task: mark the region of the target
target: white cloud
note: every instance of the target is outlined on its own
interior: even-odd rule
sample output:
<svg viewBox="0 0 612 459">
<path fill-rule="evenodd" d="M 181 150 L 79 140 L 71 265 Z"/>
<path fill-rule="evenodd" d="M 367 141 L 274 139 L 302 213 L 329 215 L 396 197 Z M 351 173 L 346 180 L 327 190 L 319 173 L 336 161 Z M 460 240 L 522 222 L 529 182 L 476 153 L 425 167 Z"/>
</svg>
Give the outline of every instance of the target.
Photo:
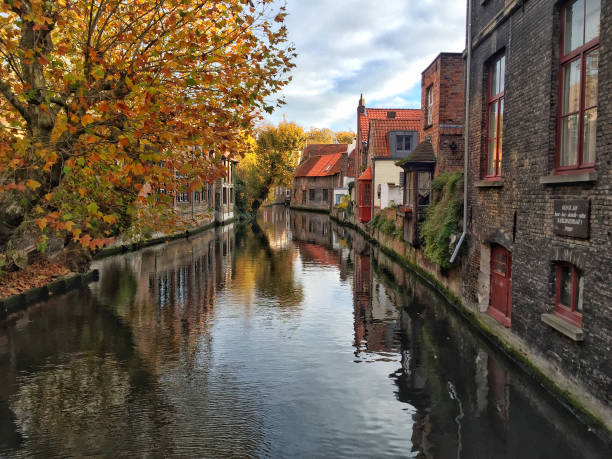
<svg viewBox="0 0 612 459">
<path fill-rule="evenodd" d="M 368 106 L 383 106 L 391 108 L 415 108 L 420 106 L 420 74 L 438 53 L 463 51 L 465 39 L 465 1 L 457 0 L 287 0 L 289 39 L 295 44 L 299 54 L 293 74 L 293 81 L 281 92 L 288 104 L 268 118 L 276 124 L 285 114 L 287 119 L 307 127 L 330 127 L 334 129 L 355 129 L 355 113 L 359 96 L 362 91 Z"/>
</svg>

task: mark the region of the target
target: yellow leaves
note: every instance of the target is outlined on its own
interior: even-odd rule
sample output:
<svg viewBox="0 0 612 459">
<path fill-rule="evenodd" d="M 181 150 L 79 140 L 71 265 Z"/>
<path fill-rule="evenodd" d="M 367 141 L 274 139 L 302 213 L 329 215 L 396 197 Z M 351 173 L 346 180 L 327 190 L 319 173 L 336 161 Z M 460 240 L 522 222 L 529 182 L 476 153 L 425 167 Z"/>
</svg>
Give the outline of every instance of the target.
<svg viewBox="0 0 612 459">
<path fill-rule="evenodd" d="M 118 220 L 118 218 L 114 215 L 106 215 L 103 217 L 103 221 L 108 224 L 111 225 L 115 224 Z"/>
<path fill-rule="evenodd" d="M 78 192 L 81 198 L 85 197 L 87 193 L 87 189 L 84 187 L 79 187 L 78 190 Z"/>
<path fill-rule="evenodd" d="M 26 186 L 31 189 L 34 190 L 35 190 L 41 186 L 40 182 L 37 181 L 32 179 L 30 179 L 26 181 Z"/>
</svg>

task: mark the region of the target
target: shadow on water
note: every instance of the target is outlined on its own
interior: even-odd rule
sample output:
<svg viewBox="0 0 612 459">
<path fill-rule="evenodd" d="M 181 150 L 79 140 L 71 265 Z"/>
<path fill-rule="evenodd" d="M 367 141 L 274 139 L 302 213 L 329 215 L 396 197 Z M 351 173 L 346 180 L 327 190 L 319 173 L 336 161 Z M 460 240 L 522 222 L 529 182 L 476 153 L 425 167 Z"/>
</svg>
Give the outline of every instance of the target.
<svg viewBox="0 0 612 459">
<path fill-rule="evenodd" d="M 473 334 L 439 296 L 352 231 L 336 225 L 325 215 L 290 212 L 282 206 L 262 210 L 259 220 L 250 226 L 225 227 L 183 240 L 99 261 L 100 282 L 40 304 L 0 328 L 0 457 L 133 456 L 193 457 L 352 457 L 405 456 L 425 458 L 606 458 L 604 445 L 477 336 Z"/>
</svg>

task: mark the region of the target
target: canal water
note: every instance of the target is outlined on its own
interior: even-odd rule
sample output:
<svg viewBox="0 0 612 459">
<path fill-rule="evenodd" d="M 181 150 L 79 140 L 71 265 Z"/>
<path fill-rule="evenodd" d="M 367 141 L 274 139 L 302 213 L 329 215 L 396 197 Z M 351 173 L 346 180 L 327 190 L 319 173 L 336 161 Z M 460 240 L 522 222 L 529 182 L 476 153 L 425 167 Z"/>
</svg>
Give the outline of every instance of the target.
<svg viewBox="0 0 612 459">
<path fill-rule="evenodd" d="M 99 261 L 100 281 L 37 306 L 0 328 L 0 457 L 384 457 L 455 458 L 606 458 L 606 446 L 503 358 L 485 344 L 437 294 L 365 242 L 358 234 L 340 227 L 321 214 L 290 213 L 280 206 L 264 210 L 257 226 L 229 226 L 191 238 Z"/>
</svg>

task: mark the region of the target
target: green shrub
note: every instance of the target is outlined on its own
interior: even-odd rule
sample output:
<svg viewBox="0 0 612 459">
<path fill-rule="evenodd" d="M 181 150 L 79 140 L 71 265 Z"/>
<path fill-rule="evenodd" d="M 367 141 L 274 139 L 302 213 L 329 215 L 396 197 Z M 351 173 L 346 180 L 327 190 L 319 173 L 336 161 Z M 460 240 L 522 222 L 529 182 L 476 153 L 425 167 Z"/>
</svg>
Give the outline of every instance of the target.
<svg viewBox="0 0 612 459">
<path fill-rule="evenodd" d="M 426 257 L 441 267 L 446 268 L 450 267 L 450 258 L 452 254 L 450 242 L 451 236 L 459 232 L 459 221 L 461 209 L 461 203 L 457 185 L 463 178 L 463 172 L 447 172 L 440 175 L 432 182 L 433 200 L 427 209 L 426 216 L 420 227 L 420 234 Z"/>
<path fill-rule="evenodd" d="M 373 217 L 369 224 L 371 227 L 376 229 L 385 234 L 390 235 L 396 237 L 397 233 L 397 228 L 394 220 L 385 218 L 384 213 L 380 212 Z"/>
</svg>

